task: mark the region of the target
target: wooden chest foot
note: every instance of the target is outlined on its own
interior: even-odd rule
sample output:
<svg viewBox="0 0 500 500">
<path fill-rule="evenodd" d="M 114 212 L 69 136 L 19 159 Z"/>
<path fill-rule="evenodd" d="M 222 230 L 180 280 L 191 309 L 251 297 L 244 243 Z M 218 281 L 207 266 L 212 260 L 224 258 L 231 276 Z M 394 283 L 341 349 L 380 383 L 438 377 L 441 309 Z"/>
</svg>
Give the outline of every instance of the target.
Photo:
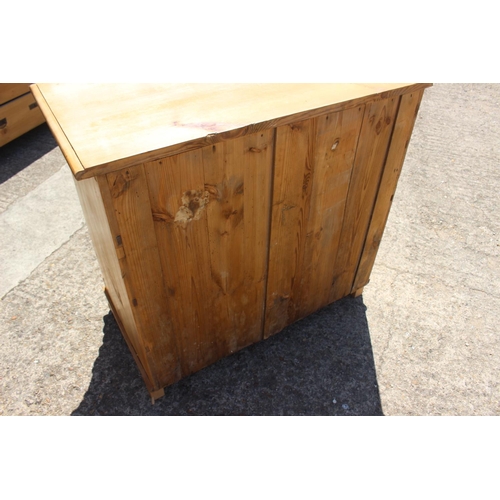
<svg viewBox="0 0 500 500">
<path fill-rule="evenodd" d="M 159 389 L 160 390 L 150 392 L 151 400 L 152 400 L 152 404 L 154 404 L 156 400 L 164 396 L 165 394 L 164 390 L 163 388 Z"/>
</svg>

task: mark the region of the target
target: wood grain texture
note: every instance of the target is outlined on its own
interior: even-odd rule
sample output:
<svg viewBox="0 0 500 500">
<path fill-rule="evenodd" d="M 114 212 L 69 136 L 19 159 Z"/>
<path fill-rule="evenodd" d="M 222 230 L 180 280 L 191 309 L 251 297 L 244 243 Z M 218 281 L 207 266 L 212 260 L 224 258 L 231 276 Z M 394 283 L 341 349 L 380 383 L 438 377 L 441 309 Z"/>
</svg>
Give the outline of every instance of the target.
<svg viewBox="0 0 500 500">
<path fill-rule="evenodd" d="M 353 285 L 353 291 L 363 287 L 368 283 L 370 275 L 386 224 L 409 143 L 411 135 L 423 94 L 423 89 L 402 96 L 391 141 L 388 155 L 372 215 L 358 270 Z"/>
<path fill-rule="evenodd" d="M 276 130 L 275 162 L 273 188 L 273 197 L 268 276 L 264 338 L 281 330 L 296 317 L 296 298 L 292 295 L 299 282 L 304 250 L 304 244 L 311 193 L 311 179 L 313 172 L 313 151 L 314 123 L 312 119 L 280 127 Z"/>
<path fill-rule="evenodd" d="M 31 93 L 26 94 L 0 106 L 0 146 L 4 145 L 20 136 L 44 122 L 44 117 Z"/>
<path fill-rule="evenodd" d="M 107 296 L 116 319 L 124 336 L 134 353 L 140 360 L 150 383 L 153 378 L 148 366 L 142 340 L 137 330 L 127 290 L 122 276 L 126 267 L 124 256 L 123 247 L 117 243 L 116 221 L 113 208 L 108 204 L 107 208 L 104 201 L 110 198 L 108 185 L 105 178 L 93 178 L 75 182 L 76 187 L 92 243 L 100 266 L 107 292 Z"/>
<path fill-rule="evenodd" d="M 159 389 L 180 379 L 181 373 L 176 337 L 171 319 L 173 312 L 169 309 L 149 198 L 149 193 L 143 165 L 106 175 L 126 263 L 124 279 L 139 335 L 143 342 L 147 363 L 153 378 L 154 390 Z"/>
<path fill-rule="evenodd" d="M 268 283 L 267 289 L 265 337 L 274 334 L 289 324 L 315 311 L 329 302 L 331 283 L 335 271 L 334 264 L 341 231 L 348 187 L 364 110 L 364 105 L 341 112 L 327 114 L 318 118 L 278 128 L 277 133 Z"/>
<path fill-rule="evenodd" d="M 387 154 L 399 102 L 399 98 L 390 98 L 385 100 L 372 103 L 366 106 L 364 117 L 350 182 L 342 228 L 338 249 L 335 261 L 335 271 L 330 292 L 330 302 L 343 298 L 351 293 L 353 283 L 360 259 L 381 177 Z"/>
<path fill-rule="evenodd" d="M 213 356 L 212 344 L 205 331 L 210 327 L 211 315 L 206 306 L 205 297 L 210 295 L 211 290 L 207 286 L 207 277 L 204 270 L 207 266 L 208 240 L 206 228 L 206 214 L 201 213 L 200 201 L 203 197 L 204 187 L 202 160 L 200 151 L 145 164 L 145 168 L 151 199 L 151 206 L 155 232 L 159 247 L 159 255 L 164 277 L 172 324 L 179 350 L 182 376 L 184 376 L 198 369 Z M 188 210 L 195 217 L 204 217 L 189 221 Z M 185 219 L 175 221 L 178 211 Z M 194 195 L 183 200 L 183 195 L 188 192 Z"/>
<path fill-rule="evenodd" d="M 179 344 L 183 375 L 187 375 L 225 356 L 261 339 L 264 302 L 268 236 L 270 192 L 273 152 L 273 130 L 251 135 L 226 143 L 145 164 L 161 261 L 172 312 L 172 319 Z"/>
<path fill-rule="evenodd" d="M 227 346 L 231 352 L 262 339 L 262 332 L 268 252 L 269 220 L 274 152 L 274 130 L 267 130 L 260 133 L 249 135 L 233 141 L 212 146 L 203 149 L 206 187 L 216 198 L 208 207 L 211 275 L 216 285 L 220 311 L 224 311 L 220 318 L 221 330 L 225 332 L 225 338 L 231 340 Z"/>
<path fill-rule="evenodd" d="M 327 115 L 316 119 L 316 125 L 313 184 L 306 236 L 304 257 L 300 290 L 300 318 L 312 313 L 330 302 L 329 293 L 336 270 L 333 264 L 338 250 L 343 224 L 346 201 L 364 109 L 363 105 L 340 113 Z"/>
<path fill-rule="evenodd" d="M 163 393 L 162 388 L 246 346 L 276 333 L 286 326 L 347 295 L 359 296 L 369 277 L 386 221 L 425 84 L 297 85 L 109 86 L 84 87 L 50 86 L 32 88 L 72 168 L 86 218 L 106 284 L 108 298 L 153 399 Z M 70 100 L 81 97 L 79 112 L 70 109 Z"/>
<path fill-rule="evenodd" d="M 84 172 L 84 168 L 72 146 L 66 136 L 65 132 L 61 127 L 57 119 L 46 102 L 37 85 L 31 85 L 31 91 L 37 102 L 49 127 L 57 142 L 76 180 L 81 178 L 80 174 Z"/>
<path fill-rule="evenodd" d="M 0 106 L 11 100 L 21 96 L 30 92 L 30 88 L 29 84 L 25 83 L 0 83 Z"/>
<path fill-rule="evenodd" d="M 362 103 L 402 94 L 410 89 L 424 88 L 428 84 L 148 84 L 81 85 L 71 84 L 37 84 L 37 94 L 44 97 L 39 101 L 44 114 L 57 116 L 57 123 L 66 136 L 63 151 L 64 155 L 77 157 L 83 168 L 74 172 L 78 179 L 105 173 L 121 168 L 214 144 L 282 125 L 336 111 Z M 73 152 L 64 152 L 65 147 L 70 147 Z"/>
</svg>

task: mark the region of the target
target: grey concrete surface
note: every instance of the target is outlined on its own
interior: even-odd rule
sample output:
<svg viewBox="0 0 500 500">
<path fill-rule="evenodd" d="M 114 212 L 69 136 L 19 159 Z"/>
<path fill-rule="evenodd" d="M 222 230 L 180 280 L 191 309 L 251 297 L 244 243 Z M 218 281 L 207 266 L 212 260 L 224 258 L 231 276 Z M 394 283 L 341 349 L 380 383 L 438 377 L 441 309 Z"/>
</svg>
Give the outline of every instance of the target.
<svg viewBox="0 0 500 500">
<path fill-rule="evenodd" d="M 84 219 L 70 169 L 65 164 L 53 175 L 25 195 L 8 206 L 6 210 L 0 214 L 0 240 L 2 244 L 0 248 L 0 298 L 26 278 L 53 252 L 57 250 L 64 243 L 69 240 L 70 236 L 84 226 Z"/>
<path fill-rule="evenodd" d="M 236 353 L 166 389 L 166 395 L 152 406 L 138 371 L 114 321 L 102 291 L 103 284 L 85 225 L 66 230 L 66 238 L 35 267 L 28 265 L 25 278 L 0 299 L 0 415 L 500 415 L 499 321 L 500 317 L 500 84 L 437 84 L 426 91 L 371 280 L 362 297 L 344 299 L 293 325 L 270 339 Z M 0 217 L 16 206 L 26 204 L 44 183 L 55 181 L 64 161 L 45 124 L 0 150 Z M 74 210 L 71 194 L 54 201 L 54 212 Z M 20 237 L 18 254 L 29 250 L 31 244 Z M 26 224 L 20 211 L 18 225 Z M 10 244 L 2 235 L 2 246 Z"/>
</svg>

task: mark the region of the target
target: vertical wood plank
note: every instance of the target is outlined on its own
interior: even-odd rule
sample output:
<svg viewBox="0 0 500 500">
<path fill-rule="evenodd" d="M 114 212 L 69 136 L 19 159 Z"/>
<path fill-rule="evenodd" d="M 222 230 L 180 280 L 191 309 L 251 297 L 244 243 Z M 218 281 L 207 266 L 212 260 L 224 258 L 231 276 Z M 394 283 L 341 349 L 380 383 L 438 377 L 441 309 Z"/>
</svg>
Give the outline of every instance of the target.
<svg viewBox="0 0 500 500">
<path fill-rule="evenodd" d="M 162 266 L 176 333 L 179 339 L 183 376 L 196 371 L 228 354 L 261 339 L 267 252 L 268 219 L 273 150 L 273 131 L 269 130 L 205 148 L 145 164 Z"/>
<path fill-rule="evenodd" d="M 224 333 L 226 348 L 231 352 L 262 339 L 262 331 L 267 271 L 268 245 L 272 170 L 274 153 L 274 129 L 208 147 L 203 149 L 206 186 L 215 198 L 208 208 L 208 222 L 211 264 L 210 273 L 216 288 L 216 300 L 214 310 L 225 312 L 219 319 L 219 330 Z"/>
<path fill-rule="evenodd" d="M 182 374 L 185 376 L 207 365 L 216 358 L 211 337 L 213 326 L 209 304 L 211 292 L 206 270 L 209 265 L 206 205 L 208 198 L 205 187 L 201 149 L 176 156 L 145 164 L 156 234 L 159 245 L 160 258 L 175 332 L 178 341 Z"/>
<path fill-rule="evenodd" d="M 366 236 L 383 168 L 385 162 L 400 98 L 391 98 L 385 100 L 377 101 L 367 105 L 363 121 L 348 193 L 344 218 L 337 256 L 335 260 L 335 272 L 332 282 L 329 303 L 337 300 L 350 294 Z"/>
<path fill-rule="evenodd" d="M 139 165 L 108 174 L 107 179 L 125 256 L 127 264 L 124 278 L 132 305 L 132 309 L 136 322 L 138 332 L 142 339 L 147 359 L 152 372 L 154 389 L 158 389 L 180 379 L 181 375 L 175 335 L 173 329 L 165 291 L 156 237 L 149 198 L 149 194 L 143 166 Z"/>
<path fill-rule="evenodd" d="M 278 128 L 277 135 L 270 254 L 270 266 L 267 293 L 266 325 L 264 329 L 266 337 L 279 331 L 290 323 L 299 319 L 329 303 L 330 289 L 335 270 L 334 264 L 341 232 L 347 193 L 364 110 L 363 105 L 342 112 L 327 114 L 316 119 Z"/>
<path fill-rule="evenodd" d="M 398 181 L 404 161 L 424 90 L 402 95 L 388 155 L 371 220 L 357 274 L 352 288 L 353 292 L 367 284 L 370 276 L 389 214 Z"/>
<path fill-rule="evenodd" d="M 308 315 L 329 303 L 331 284 L 336 270 L 334 266 L 340 239 L 348 189 L 365 106 L 359 106 L 340 113 L 328 114 L 315 119 L 316 125 L 313 181 L 305 243 L 305 249 L 300 294 L 300 318 Z"/>
<path fill-rule="evenodd" d="M 275 164 L 274 169 L 273 204 L 271 218 L 271 230 L 269 256 L 269 264 L 264 332 L 265 338 L 280 331 L 297 316 L 297 298 L 293 295 L 300 286 L 306 228 L 310 203 L 313 169 L 313 154 L 314 120 L 306 120 L 276 128 Z"/>
<path fill-rule="evenodd" d="M 98 177 L 75 182 L 88 229 L 101 270 L 109 298 L 114 306 L 117 321 L 121 324 L 122 333 L 128 339 L 146 371 L 148 378 L 153 379 L 148 366 L 142 341 L 138 333 L 123 277 L 123 249 L 119 249 L 116 239 L 114 212 L 106 206 L 106 200 L 109 193 L 108 187 L 105 177 Z"/>
</svg>

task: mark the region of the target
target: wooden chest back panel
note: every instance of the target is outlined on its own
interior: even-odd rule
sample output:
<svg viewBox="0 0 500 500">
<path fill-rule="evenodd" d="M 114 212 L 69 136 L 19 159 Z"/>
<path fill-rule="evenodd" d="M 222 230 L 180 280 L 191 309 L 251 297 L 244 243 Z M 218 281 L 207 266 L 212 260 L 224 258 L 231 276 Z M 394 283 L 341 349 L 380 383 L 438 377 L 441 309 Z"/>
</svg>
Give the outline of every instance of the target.
<svg viewBox="0 0 500 500">
<path fill-rule="evenodd" d="M 357 290 L 368 282 L 424 89 L 416 89 L 401 96 L 396 95 L 329 112 L 173 155 L 103 174 L 76 183 L 111 301 L 151 393 L 207 366 L 225 356 L 282 330 L 292 323 Z"/>
<path fill-rule="evenodd" d="M 194 372 L 224 356 L 262 339 L 262 330 L 267 262 L 272 165 L 274 154 L 274 129 L 145 164 L 153 220 L 165 285 L 167 299 L 170 304 L 171 318 L 179 349 L 183 376 Z"/>
<path fill-rule="evenodd" d="M 281 127 L 277 131 L 275 168 L 267 298 L 265 337 L 280 331 L 287 325 L 314 311 L 328 303 L 336 256 L 342 224 L 348 187 L 364 110 L 364 105 L 352 109 Z"/>
<path fill-rule="evenodd" d="M 286 326 L 326 305 L 351 293 L 389 145 L 400 97 L 371 103 L 278 129 L 277 138 L 269 272 L 268 281 L 265 338 L 281 330 Z"/>
</svg>

